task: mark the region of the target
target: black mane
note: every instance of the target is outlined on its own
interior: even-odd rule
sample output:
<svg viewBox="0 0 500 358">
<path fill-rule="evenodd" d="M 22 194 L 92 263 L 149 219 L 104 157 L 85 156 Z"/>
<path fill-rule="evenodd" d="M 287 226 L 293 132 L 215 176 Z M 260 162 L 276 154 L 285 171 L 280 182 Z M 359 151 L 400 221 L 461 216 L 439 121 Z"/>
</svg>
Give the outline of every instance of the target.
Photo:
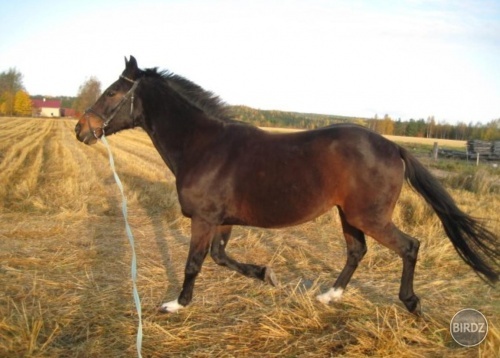
<svg viewBox="0 0 500 358">
<path fill-rule="evenodd" d="M 212 92 L 204 89 L 198 85 L 183 77 L 175 74 L 167 70 L 160 71 L 156 68 L 143 70 L 143 76 L 146 78 L 157 78 L 162 80 L 173 90 L 192 105 L 201 110 L 212 118 L 225 121 L 233 121 L 229 106 L 218 96 Z"/>
</svg>

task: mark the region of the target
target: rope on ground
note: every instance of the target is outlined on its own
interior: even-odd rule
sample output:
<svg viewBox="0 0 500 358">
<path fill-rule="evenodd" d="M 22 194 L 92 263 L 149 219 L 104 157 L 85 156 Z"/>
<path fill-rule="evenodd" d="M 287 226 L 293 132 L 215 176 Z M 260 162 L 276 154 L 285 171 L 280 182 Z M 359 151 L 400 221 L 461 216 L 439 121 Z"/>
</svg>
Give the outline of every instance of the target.
<svg viewBox="0 0 500 358">
<path fill-rule="evenodd" d="M 108 142 L 103 132 L 101 140 L 107 149 L 109 156 L 110 165 L 117 185 L 120 191 L 122 199 L 122 211 L 124 219 L 126 232 L 128 237 L 132 252 L 131 269 L 131 275 L 133 287 L 133 296 L 138 316 L 138 326 L 136 342 L 138 357 L 141 358 L 142 342 L 143 333 L 142 332 L 142 312 L 140 300 L 137 288 L 137 262 L 135 250 L 134 237 L 128 221 L 127 202 L 122 183 L 116 171 L 114 159 Z"/>
</svg>

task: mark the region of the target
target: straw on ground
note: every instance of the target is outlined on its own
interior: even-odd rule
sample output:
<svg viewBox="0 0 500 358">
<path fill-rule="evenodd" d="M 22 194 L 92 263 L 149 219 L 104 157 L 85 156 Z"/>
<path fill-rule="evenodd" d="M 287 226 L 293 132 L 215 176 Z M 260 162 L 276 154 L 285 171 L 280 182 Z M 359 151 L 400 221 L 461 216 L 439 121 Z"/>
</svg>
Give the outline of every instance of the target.
<svg viewBox="0 0 500 358">
<path fill-rule="evenodd" d="M 241 261 L 272 265 L 282 285 L 275 288 L 228 271 L 207 259 L 197 284 L 194 302 L 186 310 L 174 315 L 158 314 L 159 303 L 175 298 L 181 284 L 189 240 L 189 222 L 179 214 L 174 180 L 144 132 L 133 130 L 108 138 L 128 197 L 130 222 L 135 234 L 139 276 L 138 287 L 142 301 L 144 329 L 143 355 L 149 357 L 187 356 L 202 357 L 304 356 L 465 357 L 475 356 L 494 357 L 500 354 L 499 291 L 482 283 L 460 259 L 446 239 L 437 219 L 418 196 L 408 189 L 404 190 L 396 211 L 396 220 L 399 226 L 422 241 L 414 288 L 422 300 L 424 316 L 419 319 L 408 313 L 398 300 L 401 259 L 369 239 L 369 250 L 340 302 L 326 306 L 314 300 L 316 295 L 327 290 L 341 270 L 345 260 L 345 247 L 337 214 L 333 211 L 310 223 L 284 230 L 237 228 L 227 250 Z M 0 356 L 17 357 L 33 356 L 40 357 L 107 357 L 134 356 L 137 322 L 130 279 L 130 251 L 123 227 L 119 195 L 110 170 L 104 145 L 85 146 L 74 139 L 72 120 L 1 118 L 0 124 Z M 449 332 L 449 322 L 457 311 L 469 307 L 480 310 L 488 319 L 490 332 L 484 343 L 466 350 L 454 342 Z M 490 218 L 490 229 L 499 233 L 500 195 L 475 193 L 453 188 L 451 193 L 465 211 L 475 216 Z"/>
</svg>

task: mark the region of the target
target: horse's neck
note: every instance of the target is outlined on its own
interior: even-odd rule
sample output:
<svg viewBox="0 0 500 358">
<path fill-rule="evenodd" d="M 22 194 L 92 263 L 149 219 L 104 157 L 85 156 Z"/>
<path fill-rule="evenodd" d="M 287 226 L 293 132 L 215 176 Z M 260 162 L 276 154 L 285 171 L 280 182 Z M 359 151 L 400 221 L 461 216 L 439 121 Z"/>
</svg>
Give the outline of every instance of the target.
<svg viewBox="0 0 500 358">
<path fill-rule="evenodd" d="M 160 155 L 167 166 L 176 177 L 178 169 L 178 159 L 177 159 L 174 151 L 170 150 L 164 141 L 158 136 L 156 132 L 153 133 L 149 131 L 147 131 L 155 147 Z"/>
<path fill-rule="evenodd" d="M 183 116 L 179 116 L 175 114 L 168 114 L 161 116 L 155 116 L 150 123 L 146 130 L 156 148 L 164 161 L 171 171 L 176 177 L 187 156 L 193 157 L 193 151 L 202 150 L 206 143 L 216 136 L 224 125 L 212 119 L 200 112 L 196 113 L 192 113 L 187 113 Z"/>
</svg>

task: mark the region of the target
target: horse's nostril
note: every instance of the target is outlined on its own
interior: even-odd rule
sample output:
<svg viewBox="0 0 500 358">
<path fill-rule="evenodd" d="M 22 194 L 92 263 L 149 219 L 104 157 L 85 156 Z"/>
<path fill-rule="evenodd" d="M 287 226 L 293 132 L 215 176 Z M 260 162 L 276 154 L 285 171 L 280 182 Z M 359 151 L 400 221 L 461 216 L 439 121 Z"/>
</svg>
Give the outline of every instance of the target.
<svg viewBox="0 0 500 358">
<path fill-rule="evenodd" d="M 79 134 L 77 133 L 79 133 L 81 128 L 81 124 L 79 123 L 77 123 L 75 127 L 75 133 Z"/>
</svg>

